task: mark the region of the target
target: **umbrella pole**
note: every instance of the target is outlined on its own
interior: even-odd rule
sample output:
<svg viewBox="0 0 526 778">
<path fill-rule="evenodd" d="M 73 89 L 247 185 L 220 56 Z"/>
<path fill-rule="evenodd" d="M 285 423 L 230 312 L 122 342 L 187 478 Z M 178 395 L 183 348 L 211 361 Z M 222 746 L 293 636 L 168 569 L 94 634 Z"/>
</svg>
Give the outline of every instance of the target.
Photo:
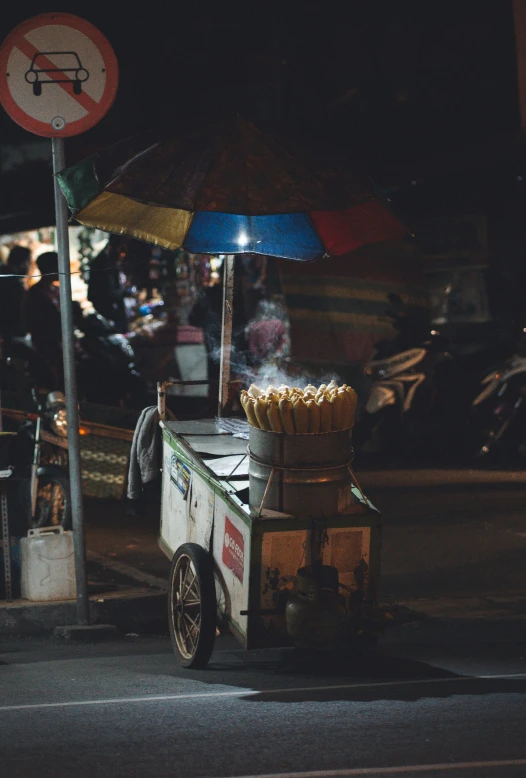
<svg viewBox="0 0 526 778">
<path fill-rule="evenodd" d="M 229 392 L 231 361 L 232 329 L 233 307 L 234 263 L 234 255 L 226 255 L 224 262 L 223 292 L 222 327 L 221 341 L 219 398 L 218 416 L 222 417 L 224 409 L 228 401 Z"/>
</svg>

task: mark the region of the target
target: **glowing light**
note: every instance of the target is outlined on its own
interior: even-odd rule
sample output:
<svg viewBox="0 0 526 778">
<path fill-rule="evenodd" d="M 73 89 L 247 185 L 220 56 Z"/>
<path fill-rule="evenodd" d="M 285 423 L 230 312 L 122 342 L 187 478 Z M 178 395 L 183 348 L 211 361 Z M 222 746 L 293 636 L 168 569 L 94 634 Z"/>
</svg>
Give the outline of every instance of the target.
<svg viewBox="0 0 526 778">
<path fill-rule="evenodd" d="M 242 248 L 246 246 L 248 244 L 249 240 L 247 235 L 245 232 L 241 232 L 238 237 L 237 240 L 238 245 Z"/>
<path fill-rule="evenodd" d="M 219 255 L 219 257 L 211 257 L 210 260 L 210 267 L 212 272 L 215 272 L 219 270 L 221 266 L 224 257 L 223 255 Z"/>
</svg>

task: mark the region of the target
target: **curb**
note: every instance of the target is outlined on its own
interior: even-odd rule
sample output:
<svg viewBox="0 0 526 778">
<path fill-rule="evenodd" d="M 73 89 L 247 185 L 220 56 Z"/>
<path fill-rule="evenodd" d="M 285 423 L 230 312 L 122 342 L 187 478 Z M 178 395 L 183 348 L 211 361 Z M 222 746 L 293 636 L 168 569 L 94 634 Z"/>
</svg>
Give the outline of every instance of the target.
<svg viewBox="0 0 526 778">
<path fill-rule="evenodd" d="M 386 628 L 380 640 L 380 645 L 414 644 L 424 644 L 433 646 L 464 643 L 475 644 L 512 643 L 526 643 L 526 619 L 513 619 L 502 617 L 493 620 L 456 618 L 445 620 L 433 618 L 420 619 L 412 621 L 396 622 Z"/>
<path fill-rule="evenodd" d="M 484 594 L 455 597 L 418 598 L 394 601 L 390 598 L 380 603 L 392 613 L 392 621 L 386 623 L 382 643 L 424 642 L 445 643 L 477 640 L 481 642 L 526 642 L 526 595 L 523 590 L 502 594 Z M 116 560 L 88 551 L 87 558 L 101 572 L 120 578 L 120 584 L 109 584 L 114 588 L 89 597 L 90 625 L 112 625 L 121 634 L 168 634 L 167 599 L 167 584 L 165 580 Z M 0 640 L 5 636 L 12 637 L 51 636 L 55 630 L 77 625 L 77 600 L 45 602 L 30 602 L 22 599 L 0 605 Z"/>
<path fill-rule="evenodd" d="M 484 594 L 454 597 L 443 597 L 406 599 L 397 601 L 394 607 L 404 620 L 412 619 L 432 618 L 447 621 L 451 619 L 462 619 L 470 621 L 512 619 L 520 620 L 526 618 L 526 594 L 524 591 L 510 592 L 504 594 Z"/>
<path fill-rule="evenodd" d="M 526 642 L 526 610 L 523 592 L 514 595 L 489 597 L 490 596 L 428 599 L 421 598 L 392 605 L 393 621 L 386 627 L 381 643 L 402 643 L 406 642 L 441 644 L 460 642 L 498 643 L 503 642 Z"/>
<path fill-rule="evenodd" d="M 448 614 L 434 615 L 399 604 L 394 609 L 394 620 L 386 626 L 380 644 L 403 643 L 424 643 L 441 644 L 455 642 L 526 642 L 526 614 L 512 613 L 508 610 L 500 609 L 482 614 L 478 612 L 467 614 L 463 608 L 448 608 Z M 119 634 L 168 635 L 166 592 L 149 589 L 123 588 L 118 591 L 90 597 L 90 625 L 113 625 Z M 50 637 L 56 629 L 77 625 L 77 609 L 76 600 L 35 603 L 20 600 L 0 606 L 0 641 L 4 637 Z"/>
<path fill-rule="evenodd" d="M 114 625 L 100 624 L 90 625 L 66 625 L 55 627 L 53 632 L 54 638 L 62 639 L 74 642 L 86 643 L 91 642 L 98 642 L 112 638 L 117 637 L 117 630 Z"/>
<path fill-rule="evenodd" d="M 166 593 L 147 589 L 130 588 L 90 598 L 89 606 L 90 614 L 90 622 L 93 626 L 102 624 L 114 625 L 119 633 L 158 634 L 168 634 Z M 56 627 L 63 627 L 77 624 L 77 607 L 76 600 L 71 600 L 37 603 L 18 600 L 11 603 L 7 603 L 0 607 L 0 640 L 5 636 L 13 637 L 48 636 L 52 635 Z"/>
</svg>

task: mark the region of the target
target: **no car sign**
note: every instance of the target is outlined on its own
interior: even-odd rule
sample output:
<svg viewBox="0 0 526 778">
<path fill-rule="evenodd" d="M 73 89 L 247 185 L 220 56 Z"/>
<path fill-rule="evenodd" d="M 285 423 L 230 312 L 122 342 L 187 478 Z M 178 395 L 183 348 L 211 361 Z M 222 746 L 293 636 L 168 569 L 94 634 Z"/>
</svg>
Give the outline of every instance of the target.
<svg viewBox="0 0 526 778">
<path fill-rule="evenodd" d="M 51 13 L 31 18 L 12 30 L 0 48 L 0 101 L 7 112 L 17 123 L 34 134 L 46 137 L 66 137 L 79 134 L 91 128 L 107 113 L 115 98 L 118 82 L 118 65 L 113 49 L 102 33 L 90 23 L 71 14 Z"/>
</svg>

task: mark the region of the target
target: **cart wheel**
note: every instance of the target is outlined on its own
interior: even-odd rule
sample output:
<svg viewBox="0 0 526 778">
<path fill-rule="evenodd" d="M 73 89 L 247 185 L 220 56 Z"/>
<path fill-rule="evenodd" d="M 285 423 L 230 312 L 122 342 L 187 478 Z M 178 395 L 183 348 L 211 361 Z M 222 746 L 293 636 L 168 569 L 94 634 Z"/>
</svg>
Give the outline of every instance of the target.
<svg viewBox="0 0 526 778">
<path fill-rule="evenodd" d="M 216 599 L 211 556 L 201 546 L 191 543 L 186 543 L 179 547 L 172 560 L 168 598 L 168 614 L 170 634 L 173 648 L 182 666 L 188 668 L 199 668 L 205 666 L 209 660 L 213 649 L 216 632 Z"/>
</svg>

